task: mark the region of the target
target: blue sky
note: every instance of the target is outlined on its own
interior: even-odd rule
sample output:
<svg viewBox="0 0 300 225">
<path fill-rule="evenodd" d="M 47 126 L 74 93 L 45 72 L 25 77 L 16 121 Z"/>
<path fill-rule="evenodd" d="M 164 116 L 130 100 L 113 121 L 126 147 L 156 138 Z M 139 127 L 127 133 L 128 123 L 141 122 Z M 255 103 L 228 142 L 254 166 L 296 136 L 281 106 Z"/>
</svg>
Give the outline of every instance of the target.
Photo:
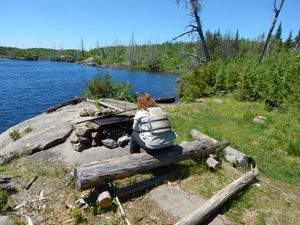
<svg viewBox="0 0 300 225">
<path fill-rule="evenodd" d="M 101 46 L 109 46 L 115 43 L 128 44 L 130 38 L 133 33 L 138 44 L 149 42 L 158 43 L 169 41 L 177 35 L 183 32 L 190 19 L 187 15 L 188 11 L 185 7 L 176 5 L 175 0 L 49 0 L 1 0 L 0 5 L 0 46 L 10 46 L 22 48 L 39 47 L 73 48 L 78 49 L 82 37 L 86 48 L 94 47 L 97 40 Z M 203 7 L 201 15 L 204 30 L 216 31 L 219 27 L 222 33 L 230 30 L 234 33 L 238 28 L 240 36 L 253 39 L 263 32 L 267 33 L 273 18 L 272 6 L 274 0 L 203 0 Z M 294 37 L 300 28 L 300 0 L 286 0 L 285 4 L 277 22 L 282 22 L 283 38 L 286 38 L 292 29 Z"/>
</svg>

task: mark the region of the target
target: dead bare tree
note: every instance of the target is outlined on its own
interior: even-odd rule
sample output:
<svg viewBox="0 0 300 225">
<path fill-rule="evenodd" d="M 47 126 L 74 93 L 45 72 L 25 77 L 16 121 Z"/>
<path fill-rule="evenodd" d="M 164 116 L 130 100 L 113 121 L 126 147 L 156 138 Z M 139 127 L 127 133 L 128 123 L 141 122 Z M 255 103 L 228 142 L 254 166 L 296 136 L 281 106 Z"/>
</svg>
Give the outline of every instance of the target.
<svg viewBox="0 0 300 225">
<path fill-rule="evenodd" d="M 273 6 L 274 16 L 270 29 L 268 33 L 266 41 L 261 54 L 260 54 L 257 64 L 260 64 L 267 48 L 269 42 L 271 37 L 272 32 L 276 23 L 278 17 L 283 5 L 285 0 L 281 0 L 281 2 L 279 6 L 279 8 L 277 8 L 277 3 L 276 5 L 277 0 L 274 0 Z"/>
<path fill-rule="evenodd" d="M 84 42 L 83 38 L 81 38 L 80 47 L 81 55 L 84 55 L 85 50 L 84 47 Z"/>
<path fill-rule="evenodd" d="M 203 32 L 200 17 L 201 5 L 200 0 L 176 0 L 177 4 L 180 4 L 182 1 L 188 7 L 190 7 L 191 13 L 191 17 L 195 20 L 190 24 L 186 27 L 191 29 L 187 31 L 172 39 L 175 40 L 183 36 L 188 35 L 195 33 L 197 33 L 199 37 L 200 42 L 204 51 L 205 57 L 205 59 L 199 56 L 195 57 L 201 62 L 209 62 L 211 58 L 209 53 L 207 45 Z"/>
</svg>

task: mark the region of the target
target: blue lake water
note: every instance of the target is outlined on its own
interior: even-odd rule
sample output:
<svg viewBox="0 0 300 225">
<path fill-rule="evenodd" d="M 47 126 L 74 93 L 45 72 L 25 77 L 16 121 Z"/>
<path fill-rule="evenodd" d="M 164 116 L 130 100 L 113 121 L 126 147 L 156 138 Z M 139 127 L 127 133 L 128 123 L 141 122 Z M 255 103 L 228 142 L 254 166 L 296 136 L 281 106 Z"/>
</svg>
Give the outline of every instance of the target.
<svg viewBox="0 0 300 225">
<path fill-rule="evenodd" d="M 61 62 L 38 61 L 4 60 L 0 60 L 0 133 L 14 125 L 41 113 L 51 106 L 82 95 L 82 90 L 85 89 L 87 82 L 95 77 L 97 73 L 104 74 L 108 71 L 112 78 L 119 81 L 129 81 L 134 91 L 139 93 L 146 92 L 157 98 L 162 97 L 169 97 L 176 96 L 178 99 L 177 84 L 178 75 L 169 74 L 149 73 L 137 71 L 131 71 L 93 67 L 71 63 Z"/>
</svg>

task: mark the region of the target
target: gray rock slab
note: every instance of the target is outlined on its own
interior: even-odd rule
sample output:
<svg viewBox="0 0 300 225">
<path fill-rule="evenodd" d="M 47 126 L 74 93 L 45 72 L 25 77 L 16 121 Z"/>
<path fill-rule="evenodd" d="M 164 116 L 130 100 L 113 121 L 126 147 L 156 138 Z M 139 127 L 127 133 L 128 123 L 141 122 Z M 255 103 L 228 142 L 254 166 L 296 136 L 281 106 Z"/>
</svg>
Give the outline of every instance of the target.
<svg viewBox="0 0 300 225">
<path fill-rule="evenodd" d="M 155 202 L 165 211 L 171 215 L 176 218 L 183 218 L 203 204 L 205 200 L 199 196 L 187 193 L 183 191 L 176 187 L 172 187 L 164 185 L 155 189 L 150 192 L 150 198 Z M 212 221 L 207 224 L 211 225 L 227 225 L 231 224 L 225 216 L 218 214 Z"/>
<path fill-rule="evenodd" d="M 98 161 L 102 161 L 107 159 L 125 155 L 130 153 L 128 147 L 123 148 L 119 147 L 114 149 L 109 149 L 103 146 L 92 147 L 87 149 L 80 152 L 75 151 L 72 147 L 72 145 L 68 140 L 66 142 L 56 146 L 46 151 L 42 151 L 30 156 L 27 160 L 36 160 L 47 159 L 52 158 L 57 159 L 69 164 L 88 164 L 92 162 Z"/>
<path fill-rule="evenodd" d="M 98 109 L 91 103 L 83 102 L 76 105 L 70 105 L 61 108 L 54 112 L 50 113 L 43 113 L 35 117 L 25 121 L 17 125 L 12 127 L 4 132 L 0 136 L 0 165 L 5 163 L 9 161 L 18 156 L 26 154 L 32 154 L 39 151 L 46 150 L 60 144 L 64 142 L 71 133 L 73 129 L 73 125 L 75 121 L 80 121 L 81 119 L 79 113 L 84 108 L 91 108 Z M 16 130 L 21 134 L 21 138 L 15 141 L 13 141 L 9 135 L 9 134 L 15 130 Z M 28 128 L 31 128 L 31 132 L 27 133 L 24 131 Z"/>
<path fill-rule="evenodd" d="M 1 216 L 0 214 L 0 225 L 16 225 L 16 224 L 10 216 Z"/>
</svg>

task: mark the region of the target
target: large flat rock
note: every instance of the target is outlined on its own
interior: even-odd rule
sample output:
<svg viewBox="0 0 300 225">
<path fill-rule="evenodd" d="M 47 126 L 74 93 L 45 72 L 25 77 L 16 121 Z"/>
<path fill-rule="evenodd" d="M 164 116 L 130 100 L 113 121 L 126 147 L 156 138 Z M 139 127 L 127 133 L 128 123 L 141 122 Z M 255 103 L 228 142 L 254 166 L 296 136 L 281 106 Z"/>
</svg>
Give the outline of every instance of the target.
<svg viewBox="0 0 300 225">
<path fill-rule="evenodd" d="M 66 139 L 71 133 L 73 129 L 73 122 L 81 120 L 80 115 L 80 111 L 85 108 L 91 108 L 97 110 L 95 106 L 91 103 L 83 102 L 76 105 L 69 105 L 65 107 L 61 108 L 54 112 L 50 113 L 44 113 L 37 116 L 31 119 L 25 121 L 17 125 L 12 127 L 4 132 L 0 136 L 0 166 L 18 156 L 26 154 L 32 154 L 39 151 L 46 150 L 63 143 Z M 21 138 L 15 141 L 14 142 L 10 136 L 10 133 L 17 130 L 21 134 Z M 26 134 L 26 129 L 30 128 L 32 131 Z"/>
<path fill-rule="evenodd" d="M 53 159 L 57 159 L 69 164 L 73 164 L 75 163 L 80 165 L 84 164 L 88 164 L 97 161 L 102 161 L 107 159 L 121 156 L 129 154 L 129 148 L 127 147 L 123 148 L 119 147 L 114 149 L 110 149 L 103 146 L 92 147 L 81 152 L 74 151 L 68 139 L 66 142 L 56 146 L 46 151 L 43 151 L 36 153 L 28 158 L 28 160 L 37 160 L 53 158 Z"/>
<path fill-rule="evenodd" d="M 183 218 L 203 204 L 206 201 L 198 195 L 189 194 L 179 189 L 179 188 L 163 185 L 155 189 L 150 192 L 151 199 L 158 204 L 161 208 L 172 216 L 179 219 Z M 214 218 L 210 221 L 206 224 L 213 225 L 229 225 L 231 224 L 225 216 L 219 214 Z"/>
</svg>

